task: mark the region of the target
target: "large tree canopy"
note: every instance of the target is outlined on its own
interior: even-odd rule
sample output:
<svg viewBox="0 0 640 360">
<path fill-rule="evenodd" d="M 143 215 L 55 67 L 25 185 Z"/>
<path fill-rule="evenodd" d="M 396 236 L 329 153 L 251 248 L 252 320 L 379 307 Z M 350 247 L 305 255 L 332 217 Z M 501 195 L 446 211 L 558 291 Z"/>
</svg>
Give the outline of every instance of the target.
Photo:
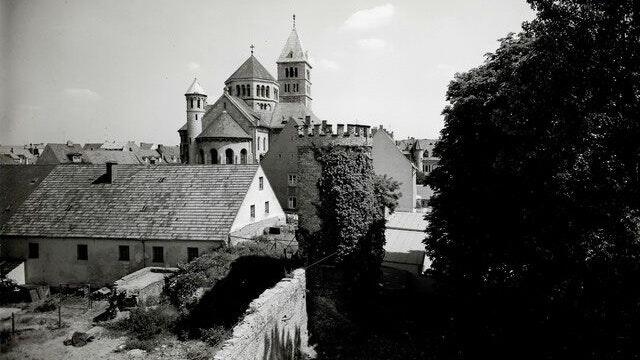
<svg viewBox="0 0 640 360">
<path fill-rule="evenodd" d="M 551 356 L 579 352 L 583 356 L 635 352 L 632 336 L 640 314 L 640 24 L 640 1 L 531 0 L 538 17 L 523 26 L 522 32 L 502 39 L 498 50 L 488 55 L 484 65 L 456 77 L 446 93 L 450 105 L 444 110 L 445 126 L 435 152 L 442 159 L 427 181 L 435 189 L 426 245 L 435 278 L 460 304 L 454 319 L 458 328 L 480 331 L 456 336 L 486 340 L 485 344 L 520 344 L 539 341 L 529 354 Z M 479 351 L 469 345 L 463 351 Z"/>
</svg>

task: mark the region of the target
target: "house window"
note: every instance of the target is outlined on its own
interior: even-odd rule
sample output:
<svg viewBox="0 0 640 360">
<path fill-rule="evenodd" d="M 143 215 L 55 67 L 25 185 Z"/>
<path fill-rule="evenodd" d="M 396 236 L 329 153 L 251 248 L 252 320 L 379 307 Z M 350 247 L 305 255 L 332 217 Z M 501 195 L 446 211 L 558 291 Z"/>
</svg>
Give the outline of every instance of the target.
<svg viewBox="0 0 640 360">
<path fill-rule="evenodd" d="M 38 259 L 39 257 L 39 243 L 29 243 L 28 246 L 28 258 L 34 259 Z"/>
<path fill-rule="evenodd" d="M 199 249 L 196 247 L 188 247 L 187 250 L 187 258 L 188 262 L 190 262 L 199 256 Z"/>
<path fill-rule="evenodd" d="M 297 200 L 295 196 L 292 196 L 288 198 L 288 205 L 290 209 L 296 209 L 297 205 Z"/>
<path fill-rule="evenodd" d="M 264 179 L 261 175 L 259 178 L 259 190 L 263 190 L 264 188 Z"/>
<path fill-rule="evenodd" d="M 130 249 L 128 245 L 121 245 L 118 247 L 119 251 L 119 261 L 129 261 L 130 259 Z"/>
<path fill-rule="evenodd" d="M 289 174 L 288 177 L 288 185 L 293 187 L 297 186 L 297 175 L 295 174 Z"/>
<path fill-rule="evenodd" d="M 77 260 L 88 260 L 88 246 L 85 244 L 78 244 L 77 247 Z"/>
<path fill-rule="evenodd" d="M 164 251 L 163 247 L 157 246 L 153 246 L 152 249 L 152 262 L 159 263 L 163 263 L 164 261 Z"/>
<path fill-rule="evenodd" d="M 269 201 L 266 201 L 264 207 L 265 205 L 265 214 L 269 214 Z"/>
<path fill-rule="evenodd" d="M 251 205 L 250 208 L 250 215 L 251 219 L 254 219 L 255 217 L 255 205 Z"/>
</svg>

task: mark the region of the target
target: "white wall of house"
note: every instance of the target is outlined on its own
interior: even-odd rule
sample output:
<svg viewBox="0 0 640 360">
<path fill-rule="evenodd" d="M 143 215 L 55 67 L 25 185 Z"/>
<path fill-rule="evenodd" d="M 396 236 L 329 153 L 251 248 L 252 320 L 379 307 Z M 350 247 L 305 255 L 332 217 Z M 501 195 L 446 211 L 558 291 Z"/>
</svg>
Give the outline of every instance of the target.
<svg viewBox="0 0 640 360">
<path fill-rule="evenodd" d="M 285 215 L 269 182 L 261 167 L 259 167 L 245 196 L 230 230 L 232 232 L 242 228 L 247 225 L 267 219 L 274 218 L 285 219 Z M 255 217 L 251 217 L 251 205 L 255 205 Z M 269 214 L 265 213 L 265 202 L 269 202 Z M 260 191 L 260 178 L 263 178 L 263 189 Z"/>
<path fill-rule="evenodd" d="M 400 188 L 401 196 L 398 201 L 397 211 L 414 211 L 417 196 L 416 183 L 416 172 L 412 164 L 395 145 L 395 141 L 383 130 L 379 129 L 373 137 L 372 155 L 374 172 L 378 175 L 387 175 L 400 183 Z"/>
<path fill-rule="evenodd" d="M 52 285 L 65 284 L 90 284 L 100 286 L 112 283 L 123 276 L 147 266 L 174 267 L 187 261 L 187 248 L 192 247 L 198 248 L 198 253 L 201 254 L 210 249 L 222 246 L 222 242 L 209 241 L 157 240 L 152 241 L 108 239 L 72 238 L 5 237 L 2 242 L 3 256 L 26 259 L 24 267 L 25 282 L 30 284 L 41 283 Z M 119 245 L 129 246 L 129 261 L 119 261 Z M 87 260 L 78 260 L 77 244 L 87 245 L 88 255 Z M 39 249 L 39 258 L 29 258 L 29 243 L 38 243 Z M 163 262 L 153 262 L 153 247 L 162 247 L 163 253 Z"/>
</svg>

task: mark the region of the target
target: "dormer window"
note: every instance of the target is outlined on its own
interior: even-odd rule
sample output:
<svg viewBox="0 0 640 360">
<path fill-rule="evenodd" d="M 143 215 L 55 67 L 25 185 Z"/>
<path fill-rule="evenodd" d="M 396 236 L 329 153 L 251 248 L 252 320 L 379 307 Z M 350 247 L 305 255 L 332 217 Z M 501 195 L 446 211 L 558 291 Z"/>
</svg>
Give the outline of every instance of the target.
<svg viewBox="0 0 640 360">
<path fill-rule="evenodd" d="M 293 51 L 290 51 L 288 55 L 289 58 L 293 58 Z"/>
</svg>

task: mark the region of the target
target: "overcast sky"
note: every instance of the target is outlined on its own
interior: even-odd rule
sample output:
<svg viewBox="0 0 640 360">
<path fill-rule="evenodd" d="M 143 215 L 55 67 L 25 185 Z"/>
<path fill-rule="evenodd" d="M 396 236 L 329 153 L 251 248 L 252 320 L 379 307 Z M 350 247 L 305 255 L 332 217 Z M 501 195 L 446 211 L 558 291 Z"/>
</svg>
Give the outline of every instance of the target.
<svg viewBox="0 0 640 360">
<path fill-rule="evenodd" d="M 275 77 L 276 59 L 291 29 L 291 15 L 295 13 L 302 44 L 312 58 L 313 72 L 312 79 L 313 111 L 321 118 L 333 123 L 355 122 L 376 125 L 381 124 L 395 132 L 396 137 L 437 137 L 441 128 L 446 88 L 454 73 L 465 71 L 482 63 L 484 54 L 497 48 L 497 39 L 520 29 L 522 21 L 531 19 L 534 15 L 524 0 L 459 0 L 353 1 L 339 0 L 283 1 L 143 0 L 115 1 L 93 0 L 0 0 L 0 144 L 73 141 L 82 143 L 109 140 L 131 140 L 178 145 L 177 129 L 186 122 L 184 92 L 196 75 L 212 102 L 221 94 L 224 81 L 250 54 L 249 44 L 255 44 L 256 57 Z"/>
</svg>

